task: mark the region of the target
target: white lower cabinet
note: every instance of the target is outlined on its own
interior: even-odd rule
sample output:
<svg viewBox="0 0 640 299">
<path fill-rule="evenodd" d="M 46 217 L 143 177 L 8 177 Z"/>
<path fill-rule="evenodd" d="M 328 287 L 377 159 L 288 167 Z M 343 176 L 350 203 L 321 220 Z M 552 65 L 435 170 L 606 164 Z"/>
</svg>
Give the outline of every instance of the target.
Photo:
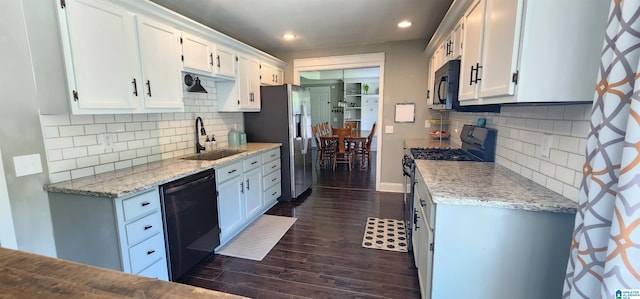
<svg viewBox="0 0 640 299">
<path fill-rule="evenodd" d="M 57 254 L 60 258 L 91 265 L 164 280 L 168 280 L 168 272 L 165 247 L 165 241 L 158 187 L 129 196 L 120 198 L 111 198 L 50 192 L 49 197 Z"/>
<path fill-rule="evenodd" d="M 281 185 L 281 171 L 280 148 L 276 148 L 262 154 L 263 166 L 263 170 L 262 170 L 264 178 L 263 182 L 264 192 L 264 207 L 270 208 L 277 203 L 277 199 L 281 196 L 282 192 Z"/>
<path fill-rule="evenodd" d="M 498 297 L 521 298 L 555 298 L 562 293 L 564 279 L 575 215 L 571 214 L 492 207 L 486 206 L 434 203 L 422 176 L 417 170 L 414 205 L 418 218 L 412 241 L 422 298 L 450 298 L 452 293 L 459 298 L 489 299 Z"/>
<path fill-rule="evenodd" d="M 276 148 L 263 153 L 257 153 L 236 161 L 216 167 L 216 184 L 218 195 L 219 220 L 221 232 L 220 236 L 221 246 L 225 244 L 275 204 L 281 193 L 280 174 L 280 149 Z M 268 160 L 266 165 L 262 161 L 266 156 Z M 272 180 L 273 173 L 277 173 L 277 178 Z M 263 175 L 267 170 L 268 176 Z"/>
</svg>

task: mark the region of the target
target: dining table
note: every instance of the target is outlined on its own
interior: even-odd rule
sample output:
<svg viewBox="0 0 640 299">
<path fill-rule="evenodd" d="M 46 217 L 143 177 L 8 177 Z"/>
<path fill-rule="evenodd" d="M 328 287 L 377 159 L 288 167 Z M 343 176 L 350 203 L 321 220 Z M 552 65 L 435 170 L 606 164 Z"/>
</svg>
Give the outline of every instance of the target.
<svg viewBox="0 0 640 299">
<path fill-rule="evenodd" d="M 353 146 L 353 148 L 363 147 L 367 140 L 370 130 L 365 130 L 353 129 L 350 136 L 344 138 L 346 142 L 347 142 Z M 319 138 L 324 147 L 334 144 L 338 143 L 338 136 L 330 133 L 328 134 L 320 135 Z M 320 166 L 324 167 L 325 156 L 325 152 L 321 150 L 320 155 Z M 362 168 L 366 168 L 366 164 L 362 162 Z"/>
</svg>

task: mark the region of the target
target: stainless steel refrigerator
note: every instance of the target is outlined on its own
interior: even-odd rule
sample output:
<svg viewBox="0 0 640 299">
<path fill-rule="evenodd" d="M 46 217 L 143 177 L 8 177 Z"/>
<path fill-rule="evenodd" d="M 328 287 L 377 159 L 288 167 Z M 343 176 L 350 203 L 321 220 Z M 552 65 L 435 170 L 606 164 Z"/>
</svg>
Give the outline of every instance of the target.
<svg viewBox="0 0 640 299">
<path fill-rule="evenodd" d="M 290 84 L 276 86 L 261 86 L 261 112 L 244 113 L 245 130 L 248 142 L 277 142 L 282 143 L 281 152 L 282 170 L 282 195 L 278 201 L 290 201 L 294 200 L 311 187 L 312 177 L 311 138 L 312 140 L 310 109 L 310 94 L 309 89 Z"/>
</svg>

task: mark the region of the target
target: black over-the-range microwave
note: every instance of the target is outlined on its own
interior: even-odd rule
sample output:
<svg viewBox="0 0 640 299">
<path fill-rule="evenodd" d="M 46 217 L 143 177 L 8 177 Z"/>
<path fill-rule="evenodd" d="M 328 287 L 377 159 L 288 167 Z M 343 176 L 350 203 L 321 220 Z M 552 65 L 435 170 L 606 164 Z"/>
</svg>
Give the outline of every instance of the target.
<svg viewBox="0 0 640 299">
<path fill-rule="evenodd" d="M 437 70 L 434 75 L 434 83 L 433 94 L 428 101 L 430 101 L 431 107 L 429 108 L 436 110 L 453 110 L 463 112 L 500 112 L 500 105 L 481 105 L 461 106 L 458 100 L 460 77 L 460 60 L 450 60 Z"/>
</svg>

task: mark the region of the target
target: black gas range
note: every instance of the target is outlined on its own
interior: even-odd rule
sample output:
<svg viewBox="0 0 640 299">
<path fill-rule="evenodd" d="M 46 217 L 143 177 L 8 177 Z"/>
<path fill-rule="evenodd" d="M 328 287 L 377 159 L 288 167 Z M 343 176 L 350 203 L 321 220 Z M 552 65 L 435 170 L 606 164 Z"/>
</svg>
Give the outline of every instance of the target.
<svg viewBox="0 0 640 299">
<path fill-rule="evenodd" d="M 496 129 L 483 128 L 471 125 L 464 125 L 460 137 L 462 144 L 461 148 L 411 148 L 409 153 L 405 154 L 402 161 L 403 174 L 405 176 L 404 193 L 405 220 L 408 233 L 409 247 L 411 250 L 411 235 L 414 228 L 415 215 L 416 211 L 413 205 L 415 186 L 415 160 L 434 160 L 457 161 L 488 162 L 494 162 L 496 149 L 497 133 Z"/>
</svg>

